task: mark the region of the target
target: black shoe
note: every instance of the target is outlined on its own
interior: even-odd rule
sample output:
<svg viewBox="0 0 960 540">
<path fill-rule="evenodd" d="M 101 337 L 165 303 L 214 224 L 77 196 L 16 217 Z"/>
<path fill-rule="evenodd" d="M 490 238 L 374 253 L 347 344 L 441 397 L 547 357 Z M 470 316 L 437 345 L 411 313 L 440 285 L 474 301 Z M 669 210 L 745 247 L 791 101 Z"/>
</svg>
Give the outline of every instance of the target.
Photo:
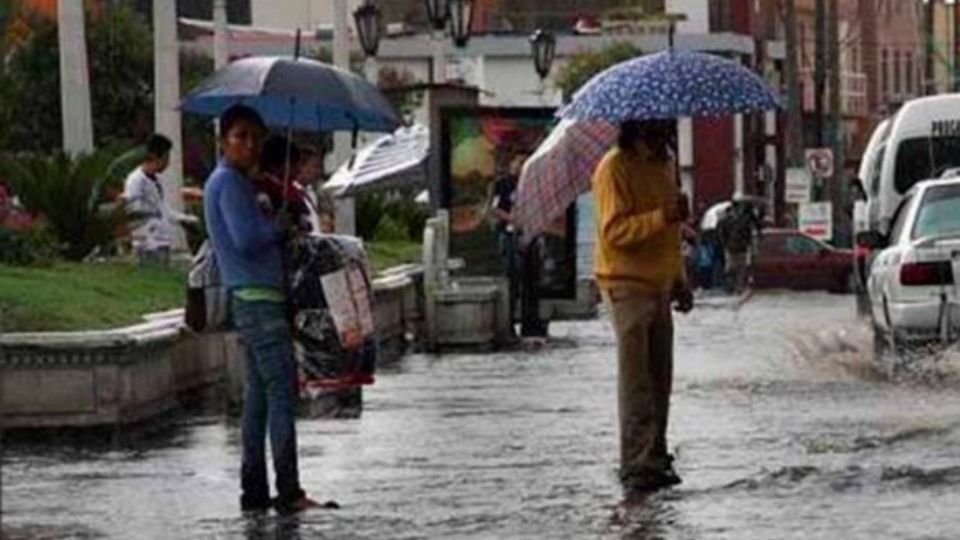
<svg viewBox="0 0 960 540">
<path fill-rule="evenodd" d="M 662 481 L 666 487 L 670 487 L 678 485 L 682 483 L 682 480 L 675 470 L 671 465 L 659 473 Z"/>
<path fill-rule="evenodd" d="M 273 502 L 270 498 L 264 499 L 259 499 L 244 497 L 242 496 L 240 500 L 241 512 L 245 514 L 259 514 L 268 512 L 273 506 Z"/>
<path fill-rule="evenodd" d="M 274 506 L 277 512 L 282 515 L 290 515 L 315 509 L 319 509 L 336 510 L 341 508 L 340 504 L 332 500 L 324 503 L 320 503 L 305 495 L 290 502 L 283 503 L 276 501 Z"/>
<path fill-rule="evenodd" d="M 647 470 L 639 473 L 635 473 L 625 476 L 622 481 L 624 487 L 628 492 L 637 493 L 651 492 L 681 484 L 682 480 L 670 464 L 668 466 L 662 469 Z"/>
</svg>

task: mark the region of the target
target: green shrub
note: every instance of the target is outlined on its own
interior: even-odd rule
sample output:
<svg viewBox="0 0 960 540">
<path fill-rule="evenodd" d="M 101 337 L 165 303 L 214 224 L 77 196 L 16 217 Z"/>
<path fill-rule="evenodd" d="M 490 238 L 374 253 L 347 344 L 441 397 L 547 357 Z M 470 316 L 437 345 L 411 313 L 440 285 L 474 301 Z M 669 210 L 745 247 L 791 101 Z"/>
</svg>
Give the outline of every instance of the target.
<svg viewBox="0 0 960 540">
<path fill-rule="evenodd" d="M 403 225 L 390 215 L 385 215 L 379 222 L 374 235 L 374 241 L 401 241 L 408 240 L 407 230 Z"/>
<path fill-rule="evenodd" d="M 386 213 L 393 218 L 405 228 L 407 239 L 418 242 L 422 240 L 426 220 L 430 217 L 430 210 L 416 203 L 413 194 L 406 194 L 393 199 L 387 206 Z"/>
<path fill-rule="evenodd" d="M 356 207 L 357 235 L 366 240 L 383 240 L 379 235 L 382 220 L 390 218 L 392 222 L 387 228 L 398 228 L 402 235 L 393 239 L 401 239 L 419 242 L 422 238 L 423 231 L 426 221 L 429 217 L 429 211 L 416 203 L 412 194 L 396 192 L 392 193 L 365 193 L 356 197 Z M 398 234 L 395 230 L 390 234 Z"/>
<path fill-rule="evenodd" d="M 0 176 L 7 180 L 26 209 L 43 217 L 51 232 L 64 247 L 63 256 L 70 260 L 81 260 L 98 248 L 109 252 L 118 234 L 126 224 L 126 214 L 123 205 L 108 201 L 107 192 L 118 188 L 125 176 L 142 160 L 142 151 L 136 150 L 120 155 L 118 151 L 110 148 L 97 150 L 91 154 L 72 157 L 60 151 L 47 155 L 24 154 L 0 157 Z"/>
<path fill-rule="evenodd" d="M 379 193 L 366 193 L 357 196 L 355 200 L 356 224 L 356 228 L 357 236 L 365 240 L 373 240 L 380 222 L 385 213 L 385 207 L 384 196 Z"/>
<path fill-rule="evenodd" d="M 568 63 L 559 69 L 556 78 L 556 86 L 562 91 L 564 99 L 568 100 L 587 82 L 596 75 L 608 68 L 616 64 L 641 55 L 642 51 L 629 42 L 618 42 L 598 51 L 589 50 L 578 53 L 571 57 Z"/>
<path fill-rule="evenodd" d="M 21 231 L 0 227 L 0 264 L 11 266 L 31 266 L 50 265 L 58 256 L 61 249 L 56 238 L 46 226 L 38 225 L 26 231 Z"/>
</svg>

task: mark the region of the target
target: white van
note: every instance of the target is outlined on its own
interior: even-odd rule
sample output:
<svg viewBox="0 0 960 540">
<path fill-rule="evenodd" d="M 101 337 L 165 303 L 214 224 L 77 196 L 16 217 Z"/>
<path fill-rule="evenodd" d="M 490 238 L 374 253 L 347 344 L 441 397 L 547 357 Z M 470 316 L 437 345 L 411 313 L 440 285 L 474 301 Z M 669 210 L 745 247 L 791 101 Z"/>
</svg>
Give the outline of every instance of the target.
<svg viewBox="0 0 960 540">
<path fill-rule="evenodd" d="M 881 144 L 877 151 L 879 155 L 879 177 L 866 179 L 868 186 L 868 216 L 870 229 L 885 235 L 889 233 L 891 220 L 905 193 L 919 181 L 938 177 L 948 169 L 960 167 L 960 94 L 946 94 L 912 100 L 904 104 L 891 122 L 885 144 Z"/>
<path fill-rule="evenodd" d="M 876 223 L 878 214 L 878 201 L 872 194 L 876 193 L 875 188 L 879 186 L 880 171 L 886 143 L 892 123 L 890 119 L 884 119 L 874 130 L 865 149 L 858 172 L 858 177 L 866 200 L 855 200 L 853 208 L 853 232 L 856 240 L 861 234 L 876 228 L 870 224 Z M 865 316 L 869 314 L 869 298 L 867 292 L 867 281 L 872 251 L 858 241 L 854 250 L 853 271 L 858 314 Z"/>
<path fill-rule="evenodd" d="M 877 199 L 872 195 L 876 193 L 875 188 L 879 189 L 879 180 L 886 142 L 889 136 L 892 123 L 889 117 L 877 125 L 872 134 L 864 151 L 858 172 L 858 178 L 862 184 L 864 192 L 868 199 L 867 201 L 854 201 L 854 238 L 858 233 L 871 230 L 871 225 L 877 221 L 878 209 Z"/>
</svg>

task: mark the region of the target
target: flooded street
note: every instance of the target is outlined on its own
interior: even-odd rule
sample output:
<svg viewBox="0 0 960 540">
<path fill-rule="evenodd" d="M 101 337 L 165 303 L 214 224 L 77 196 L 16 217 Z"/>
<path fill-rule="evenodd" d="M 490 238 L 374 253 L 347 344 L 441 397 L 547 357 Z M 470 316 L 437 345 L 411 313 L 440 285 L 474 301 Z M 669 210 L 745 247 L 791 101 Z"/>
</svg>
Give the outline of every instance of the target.
<svg viewBox="0 0 960 540">
<path fill-rule="evenodd" d="M 295 518 L 243 519 L 238 508 L 239 426 L 218 416 L 188 418 L 164 435 L 120 447 L 25 445 L 7 446 L 3 464 L 3 525 L 7 538 L 509 538 L 770 539 L 776 538 L 913 539 L 956 538 L 960 517 L 960 374 L 949 357 L 942 359 L 934 377 L 890 381 L 874 368 L 868 333 L 854 322 L 852 296 L 761 294 L 740 307 L 719 303 L 678 318 L 676 380 L 669 439 L 685 484 L 642 501 L 624 501 L 616 477 L 617 458 L 615 344 L 607 319 L 554 325 L 551 332 L 560 338 L 545 351 L 435 357 L 410 356 L 401 364 L 380 373 L 377 384 L 366 392 L 362 419 L 300 421 L 302 479 L 307 490 L 319 500 L 335 499 L 344 507 L 337 511 L 317 511 Z"/>
</svg>

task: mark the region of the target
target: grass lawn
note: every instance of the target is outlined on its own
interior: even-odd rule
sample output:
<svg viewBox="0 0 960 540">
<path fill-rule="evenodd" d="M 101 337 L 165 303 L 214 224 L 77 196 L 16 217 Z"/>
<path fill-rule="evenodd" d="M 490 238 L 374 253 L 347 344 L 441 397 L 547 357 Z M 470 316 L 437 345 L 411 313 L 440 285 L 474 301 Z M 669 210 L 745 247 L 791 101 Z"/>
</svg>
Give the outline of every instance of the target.
<svg viewBox="0 0 960 540">
<path fill-rule="evenodd" d="M 184 270 L 168 269 L 140 270 L 131 264 L 115 263 L 91 264 L 59 263 L 49 267 L 28 268 L 0 266 L 0 332 L 64 331 L 106 329 L 139 323 L 143 314 L 181 307 L 185 301 L 186 279 Z M 420 243 L 401 241 L 368 242 L 367 247 L 374 269 L 378 272 L 393 266 L 422 260 Z"/>
<path fill-rule="evenodd" d="M 21 268 L 0 266 L 0 331 L 11 332 L 36 331 L 59 331 L 104 329 L 139 323 L 143 314 L 181 307 L 185 302 L 186 279 L 184 270 L 166 269 L 140 270 L 133 265 L 117 263 L 91 264 L 59 263 L 47 268 Z"/>
<path fill-rule="evenodd" d="M 365 243 L 366 250 L 376 273 L 394 266 L 410 263 L 418 263 L 422 261 L 422 247 L 420 243 L 416 242 L 399 240 L 401 241 L 375 241 Z"/>
</svg>

